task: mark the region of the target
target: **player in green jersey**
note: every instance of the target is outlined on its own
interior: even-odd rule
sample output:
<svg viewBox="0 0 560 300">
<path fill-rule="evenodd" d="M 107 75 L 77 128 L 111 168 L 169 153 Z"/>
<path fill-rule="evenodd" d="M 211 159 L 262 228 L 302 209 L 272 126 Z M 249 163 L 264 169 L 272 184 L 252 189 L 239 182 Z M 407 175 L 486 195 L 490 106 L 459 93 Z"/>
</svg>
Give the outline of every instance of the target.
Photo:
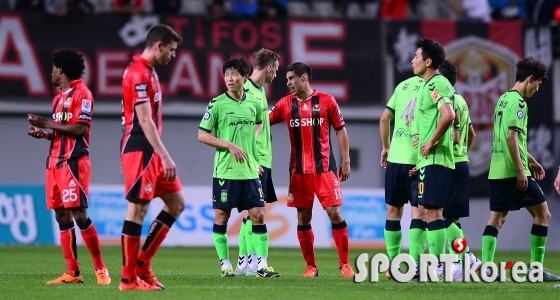
<svg viewBox="0 0 560 300">
<path fill-rule="evenodd" d="M 468 106 L 465 100 L 459 93 L 455 92 L 452 98 L 455 114 L 453 137 L 453 141 L 454 145 L 453 150 L 455 164 L 455 168 L 450 183 L 448 200 L 444 207 L 443 213 L 449 249 L 450 253 L 455 254 L 456 252 L 452 246 L 453 242 L 456 238 L 464 238 L 464 236 L 459 219 L 469 216 L 469 182 L 470 178 L 469 165 L 469 160 L 467 152 L 472 144 L 476 135 L 470 119 Z M 469 262 L 469 268 L 479 270 L 482 263 L 470 250 L 468 246 L 462 252 L 458 254 L 459 261 L 453 265 L 452 275 L 454 281 L 462 281 L 463 277 L 462 258 L 465 253 Z M 448 60 L 446 60 L 439 66 L 439 72 L 454 86 L 457 79 L 457 67 Z"/>
<path fill-rule="evenodd" d="M 253 72 L 244 86 L 247 93 L 252 95 L 255 100 L 260 104 L 262 112 L 262 120 L 263 124 L 261 133 L 256 140 L 258 160 L 262 168 L 262 172 L 259 177 L 264 195 L 265 203 L 272 203 L 277 201 L 276 195 L 272 181 L 271 171 L 272 165 L 272 151 L 268 103 L 264 84 L 271 84 L 275 77 L 278 69 L 280 56 L 276 53 L 267 49 L 263 48 L 253 54 Z M 238 262 L 235 271 L 235 276 L 241 276 L 243 275 L 252 276 L 256 275 L 258 263 L 256 249 L 253 244 L 252 235 L 252 224 L 251 219 L 245 216 L 239 232 L 239 253 Z"/>
<path fill-rule="evenodd" d="M 388 256 L 391 260 L 401 252 L 401 244 L 402 234 L 400 222 L 404 211 L 404 205 L 410 201 L 412 219 L 409 233 L 410 255 L 418 262 L 419 255 L 424 252 L 425 236 L 424 224 L 418 211 L 417 196 L 418 176 L 409 174 L 416 164 L 417 156 L 417 151 L 412 144 L 413 140 L 415 117 L 415 106 L 420 97 L 424 80 L 419 76 L 414 76 L 399 83 L 395 89 L 380 119 L 380 134 L 383 147 L 381 154 L 380 164 L 385 170 L 385 198 L 387 213 L 384 234 Z M 395 116 L 392 139 L 389 139 L 391 126 L 390 121 Z M 391 279 L 390 271 L 386 272 L 386 278 Z"/>
<path fill-rule="evenodd" d="M 222 266 L 222 277 L 235 277 L 229 258 L 227 231 L 227 225 L 232 208 L 237 208 L 239 212 L 247 209 L 252 222 L 252 236 L 259 262 L 256 277 L 276 277 L 280 275 L 267 265 L 268 247 L 269 240 L 266 226 L 264 222 L 264 197 L 259 179 L 260 167 L 256 144 L 256 139 L 262 129 L 262 114 L 261 105 L 253 99 L 251 94 L 245 92 L 244 87 L 250 67 L 244 57 L 229 58 L 223 65 L 223 71 L 227 92 L 211 100 L 204 115 L 199 127 L 198 140 L 203 143 L 216 148 L 213 177 L 213 207 L 215 211 L 215 222 L 213 228 L 214 243 Z M 215 135 L 210 134 L 213 130 Z"/>
<path fill-rule="evenodd" d="M 418 153 L 416 165 L 419 179 L 418 188 L 418 201 L 420 213 L 426 223 L 426 235 L 429 246 L 429 253 L 437 257 L 445 252 L 446 232 L 442 212 L 447 199 L 450 181 L 454 167 L 452 132 L 451 124 L 455 117 L 451 99 L 454 91 L 448 80 L 437 71 L 439 67 L 445 58 L 445 52 L 443 48 L 438 42 L 427 39 L 419 39 L 416 43 L 417 48 L 412 63 L 414 74 L 422 76 L 425 83 L 422 90 L 422 94 L 417 104 L 416 116 L 419 132 L 418 139 Z M 437 272 L 443 271 L 440 265 Z"/>
<path fill-rule="evenodd" d="M 531 262 L 538 262 L 543 263 L 549 223 L 551 216 L 544 194 L 535 180 L 540 180 L 544 178 L 545 172 L 543 168 L 527 151 L 527 136 L 528 108 L 526 100 L 531 97 L 548 78 L 546 65 L 531 57 L 520 59 L 516 65 L 516 82 L 513 87 L 499 98 L 495 108 L 492 153 L 489 175 L 490 189 L 490 216 L 482 238 L 482 262 L 489 262 L 493 261 L 496 248 L 498 232 L 505 222 L 509 211 L 526 208 L 533 217 L 530 239 L 531 245 Z M 544 281 L 560 281 L 560 276 L 552 275 L 548 269 L 544 269 L 543 276 Z M 486 273 L 491 273 L 491 269 L 487 269 Z"/>
</svg>

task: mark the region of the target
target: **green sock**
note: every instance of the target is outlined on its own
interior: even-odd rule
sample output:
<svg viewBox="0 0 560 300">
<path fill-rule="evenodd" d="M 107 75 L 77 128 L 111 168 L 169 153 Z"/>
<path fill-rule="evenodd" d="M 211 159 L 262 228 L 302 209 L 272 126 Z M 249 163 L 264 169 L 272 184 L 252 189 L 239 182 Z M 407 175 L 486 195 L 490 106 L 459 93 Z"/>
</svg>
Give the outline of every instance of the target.
<svg viewBox="0 0 560 300">
<path fill-rule="evenodd" d="M 248 252 L 247 251 L 246 233 L 246 229 L 245 226 L 246 226 L 245 222 L 242 222 L 241 225 L 239 232 L 239 256 L 246 256 Z"/>
<path fill-rule="evenodd" d="M 547 236 L 539 236 L 531 234 L 530 238 L 531 244 L 531 262 L 540 262 L 542 265 L 544 261 L 545 247 L 547 239 Z"/>
<path fill-rule="evenodd" d="M 218 256 L 220 260 L 227 259 L 229 259 L 229 255 L 228 240 L 227 233 L 219 233 L 213 232 L 213 237 L 214 243 Z"/>
<path fill-rule="evenodd" d="M 269 235 L 267 231 L 266 226 L 265 224 L 261 225 L 253 225 L 253 230 L 257 230 L 254 232 L 252 232 L 252 239 L 254 247 L 256 251 L 257 257 L 261 258 L 262 257 L 268 257 L 269 243 Z"/>
<path fill-rule="evenodd" d="M 446 231 L 448 243 L 449 253 L 454 254 L 456 254 L 456 252 L 453 248 L 453 241 L 457 238 L 464 238 L 464 235 L 462 230 L 456 223 L 452 222 L 447 228 Z M 461 252 L 458 256 L 459 260 L 462 260 L 464 252 Z"/>
<path fill-rule="evenodd" d="M 497 245 L 497 241 L 498 229 L 490 225 L 487 225 L 483 233 L 482 240 L 482 259 L 481 259 L 483 263 L 488 262 L 493 262 L 496 249 Z"/>
<path fill-rule="evenodd" d="M 445 244 L 447 237 L 444 220 L 442 219 L 438 219 L 433 221 L 432 221 L 427 224 L 427 229 L 426 236 L 428 241 L 429 247 L 429 253 L 439 258 L 439 254 L 445 254 Z"/>
<path fill-rule="evenodd" d="M 249 217 L 245 225 L 245 230 L 246 248 L 247 254 L 252 254 L 256 253 L 255 245 L 254 244 L 253 239 L 252 222 Z"/>
<path fill-rule="evenodd" d="M 426 240 L 426 233 L 425 226 L 423 221 L 419 219 L 412 219 L 411 223 L 408 236 L 409 244 L 409 253 L 418 265 L 419 261 L 419 255 L 424 253 L 425 244 Z"/>
<path fill-rule="evenodd" d="M 384 231 L 384 235 L 386 243 L 386 247 L 389 258 L 391 260 L 396 256 L 401 253 L 401 248 L 402 232 L 400 224 L 400 220 L 386 220 L 386 223 Z"/>
</svg>

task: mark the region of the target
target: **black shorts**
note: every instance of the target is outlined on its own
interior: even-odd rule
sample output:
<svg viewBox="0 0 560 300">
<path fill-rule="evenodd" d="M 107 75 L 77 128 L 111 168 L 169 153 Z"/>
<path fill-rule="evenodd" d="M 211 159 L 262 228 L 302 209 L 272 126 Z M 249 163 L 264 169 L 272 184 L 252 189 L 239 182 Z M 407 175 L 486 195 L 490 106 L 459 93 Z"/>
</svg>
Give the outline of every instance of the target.
<svg viewBox="0 0 560 300">
<path fill-rule="evenodd" d="M 239 212 L 250 209 L 254 207 L 264 207 L 265 203 L 261 186 L 259 179 L 255 179 L 237 180 L 213 178 L 213 209 L 226 209 L 237 208 Z"/>
<path fill-rule="evenodd" d="M 410 201 L 412 206 L 417 206 L 418 204 L 417 194 L 418 190 L 418 176 L 409 177 L 409 172 L 415 165 L 392 163 L 388 161 L 385 173 L 385 200 L 386 204 L 396 207 L 402 206 Z"/>
<path fill-rule="evenodd" d="M 445 207 L 449 194 L 449 187 L 453 173 L 453 169 L 438 165 L 428 165 L 418 170 L 418 175 L 419 179 L 418 186 L 418 204 L 425 206 Z"/>
<path fill-rule="evenodd" d="M 271 169 L 267 168 L 263 166 L 263 172 L 259 177 L 262 187 L 265 200 L 266 203 L 272 203 L 277 201 L 277 197 L 275 191 L 272 179 L 272 174 Z"/>
<path fill-rule="evenodd" d="M 469 216 L 469 185 L 470 175 L 468 162 L 459 162 L 455 164 L 455 169 L 452 176 L 449 189 L 449 194 L 446 205 L 444 206 L 443 215 L 444 217 L 453 218 L 463 218 Z"/>
<path fill-rule="evenodd" d="M 544 194 L 538 184 L 533 177 L 528 177 L 528 186 L 526 191 L 521 191 L 516 188 L 517 184 L 517 177 L 512 177 L 510 178 L 489 180 L 490 184 L 490 211 L 501 212 L 512 211 L 542 203 L 546 201 Z"/>
</svg>

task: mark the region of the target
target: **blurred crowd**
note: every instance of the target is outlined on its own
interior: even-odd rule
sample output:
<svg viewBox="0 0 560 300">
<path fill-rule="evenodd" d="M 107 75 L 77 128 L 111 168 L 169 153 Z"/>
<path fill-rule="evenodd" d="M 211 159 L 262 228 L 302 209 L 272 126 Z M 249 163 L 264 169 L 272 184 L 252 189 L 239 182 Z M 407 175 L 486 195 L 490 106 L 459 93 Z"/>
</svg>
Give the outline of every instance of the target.
<svg viewBox="0 0 560 300">
<path fill-rule="evenodd" d="M 197 15 L 203 15 L 213 19 L 247 18 L 262 19 L 272 19 L 281 18 L 286 16 L 298 18 L 312 17 L 317 18 L 352 18 L 373 19 L 377 18 L 398 19 L 454 19 L 477 20 L 488 22 L 494 19 L 523 19 L 533 23 L 548 23 L 552 21 L 560 22 L 560 0 L 0 0 L 0 11 L 38 11 L 61 17 L 78 14 L 114 13 L 129 14 L 155 13 Z"/>
</svg>

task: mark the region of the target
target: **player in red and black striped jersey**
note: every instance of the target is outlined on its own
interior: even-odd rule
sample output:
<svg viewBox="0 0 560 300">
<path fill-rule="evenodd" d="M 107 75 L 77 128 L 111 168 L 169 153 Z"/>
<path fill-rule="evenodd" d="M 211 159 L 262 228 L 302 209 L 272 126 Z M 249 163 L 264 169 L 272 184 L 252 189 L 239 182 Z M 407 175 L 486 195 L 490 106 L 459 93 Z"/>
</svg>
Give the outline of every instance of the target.
<svg viewBox="0 0 560 300">
<path fill-rule="evenodd" d="M 176 166 L 162 142 L 160 137 L 162 126 L 162 93 L 158 77 L 154 67 L 158 65 L 166 65 L 174 57 L 177 45 L 183 40 L 170 26 L 160 24 L 151 28 L 146 38 L 146 46 L 141 56 L 135 56 L 125 71 L 122 82 L 123 96 L 123 137 L 121 143 L 121 165 L 125 180 L 125 195 L 129 204 L 122 231 L 123 262 L 122 277 L 119 287 L 122 290 L 157 290 L 165 288 L 154 275 L 151 266 L 152 259 L 171 227 L 184 209 L 185 202 L 180 181 L 177 175 Z M 166 205 L 152 223 L 145 242 L 139 255 L 140 239 L 142 226 L 150 201 L 156 197 L 160 197 Z"/>
<path fill-rule="evenodd" d="M 276 103 L 269 116 L 271 125 L 285 120 L 289 134 L 291 145 L 290 170 L 291 174 L 288 195 L 288 207 L 297 207 L 298 217 L 298 237 L 303 255 L 307 265 L 304 277 L 318 276 L 313 244 L 314 236 L 311 228 L 312 210 L 315 194 L 318 198 L 321 204 L 326 211 L 332 223 L 332 233 L 339 255 L 339 266 L 343 277 L 353 277 L 354 273 L 349 263 L 348 230 L 347 225 L 342 215 L 342 198 L 340 182 L 348 179 L 350 172 L 349 143 L 344 121 L 336 101 L 333 96 L 312 89 L 310 85 L 312 74 L 311 67 L 305 63 L 297 62 L 287 66 L 287 85 L 292 94 L 283 98 Z M 331 148 L 330 133 L 331 125 L 335 130 L 342 157 L 341 170 L 337 170 L 336 162 Z"/>
<path fill-rule="evenodd" d="M 56 218 L 60 229 L 60 241 L 67 264 L 67 272 L 55 279 L 47 282 L 47 284 L 82 283 L 77 257 L 75 232 L 73 218 L 81 230 L 83 238 L 92 256 L 98 284 L 109 284 L 111 280 L 102 258 L 101 249 L 96 228 L 87 213 L 90 176 L 89 142 L 91 119 L 93 108 L 93 98 L 90 91 L 80 78 L 85 68 L 83 56 L 72 49 L 65 49 L 53 53 L 52 83 L 60 88 L 60 92 L 53 98 L 53 121 L 33 114 L 28 114 L 28 120 L 31 126 L 28 134 L 33 137 L 47 139 L 51 141 L 46 167 L 46 204 L 48 209 L 54 209 Z M 53 129 L 48 133 L 40 129 Z"/>
</svg>

